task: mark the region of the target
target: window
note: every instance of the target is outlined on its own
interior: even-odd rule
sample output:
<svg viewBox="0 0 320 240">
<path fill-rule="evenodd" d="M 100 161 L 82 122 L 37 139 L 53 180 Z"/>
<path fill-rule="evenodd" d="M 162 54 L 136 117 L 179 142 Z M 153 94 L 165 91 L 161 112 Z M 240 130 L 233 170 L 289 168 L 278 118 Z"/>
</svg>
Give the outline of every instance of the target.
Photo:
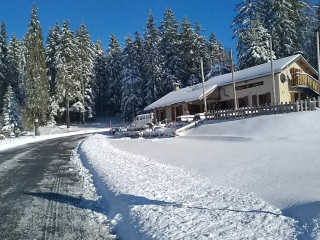
<svg viewBox="0 0 320 240">
<path fill-rule="evenodd" d="M 267 105 L 271 104 L 271 93 L 269 92 L 265 94 L 259 95 L 259 105 L 264 105 L 269 104 Z"/>
<path fill-rule="evenodd" d="M 252 95 L 252 106 L 257 106 L 257 95 Z"/>
<path fill-rule="evenodd" d="M 238 99 L 239 103 L 239 107 L 244 107 L 248 106 L 248 96 L 241 98 Z"/>
</svg>

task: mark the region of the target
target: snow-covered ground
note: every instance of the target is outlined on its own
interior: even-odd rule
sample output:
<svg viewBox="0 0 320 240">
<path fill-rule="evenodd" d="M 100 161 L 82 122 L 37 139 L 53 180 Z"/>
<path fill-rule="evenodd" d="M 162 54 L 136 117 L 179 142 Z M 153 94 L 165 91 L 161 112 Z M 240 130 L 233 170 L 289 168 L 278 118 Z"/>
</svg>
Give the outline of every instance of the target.
<svg viewBox="0 0 320 240">
<path fill-rule="evenodd" d="M 80 147 L 81 157 L 93 174 L 100 193 L 110 209 L 109 218 L 114 219 L 115 230 L 120 238 L 129 239 L 268 239 L 320 239 L 320 191 L 319 187 L 320 159 L 320 136 L 320 110 L 317 111 L 258 117 L 227 122 L 208 122 L 193 129 L 180 133 L 180 137 L 157 139 L 116 139 L 100 134 L 96 134 L 83 142 Z"/>
<path fill-rule="evenodd" d="M 225 122 L 209 122 L 199 125 L 195 128 L 182 132 L 176 138 L 142 139 L 113 138 L 105 134 L 94 134 L 79 145 L 77 162 L 82 163 L 90 171 L 102 203 L 104 203 L 108 219 L 113 223 L 114 231 L 120 239 L 320 239 L 320 176 L 320 147 L 320 110 L 316 111 L 257 117 L 248 119 Z"/>
<path fill-rule="evenodd" d="M 99 122 L 97 123 L 84 124 L 76 125 L 72 125 L 68 129 L 66 125 L 47 127 L 40 127 L 39 130 L 40 136 L 35 136 L 33 132 L 26 132 L 25 135 L 21 136 L 18 138 L 7 138 L 3 140 L 0 140 L 0 151 L 6 149 L 7 149 L 24 144 L 35 142 L 43 141 L 43 140 L 69 136 L 83 134 L 87 134 L 99 132 L 105 132 L 110 130 L 108 123 Z"/>
</svg>

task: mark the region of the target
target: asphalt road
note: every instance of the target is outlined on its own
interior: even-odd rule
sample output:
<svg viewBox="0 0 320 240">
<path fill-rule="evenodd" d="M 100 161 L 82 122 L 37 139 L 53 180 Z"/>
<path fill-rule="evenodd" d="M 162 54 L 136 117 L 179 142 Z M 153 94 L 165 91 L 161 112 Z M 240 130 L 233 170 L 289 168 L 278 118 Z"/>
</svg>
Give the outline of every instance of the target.
<svg viewBox="0 0 320 240">
<path fill-rule="evenodd" d="M 14 148 L 0 152 L 0 239 L 115 239 L 114 235 L 110 234 L 110 229 L 106 218 L 99 203 L 99 198 L 94 190 L 88 188 L 88 179 L 84 178 L 74 162 L 70 160 L 72 152 L 80 141 L 86 137 L 82 135 L 43 141 Z"/>
</svg>

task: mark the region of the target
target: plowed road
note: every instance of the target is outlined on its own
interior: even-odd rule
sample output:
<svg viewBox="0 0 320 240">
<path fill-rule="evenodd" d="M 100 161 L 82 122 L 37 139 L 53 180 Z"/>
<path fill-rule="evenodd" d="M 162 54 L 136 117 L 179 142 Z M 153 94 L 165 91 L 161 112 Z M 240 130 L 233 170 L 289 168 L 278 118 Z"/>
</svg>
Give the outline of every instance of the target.
<svg viewBox="0 0 320 240">
<path fill-rule="evenodd" d="M 70 160 L 72 151 L 85 136 L 83 135 L 56 139 L 25 145 L 0 152 L 0 239 L 116 239 L 111 233 L 94 189 L 88 187 L 88 180 L 84 178 L 74 162 Z"/>
</svg>

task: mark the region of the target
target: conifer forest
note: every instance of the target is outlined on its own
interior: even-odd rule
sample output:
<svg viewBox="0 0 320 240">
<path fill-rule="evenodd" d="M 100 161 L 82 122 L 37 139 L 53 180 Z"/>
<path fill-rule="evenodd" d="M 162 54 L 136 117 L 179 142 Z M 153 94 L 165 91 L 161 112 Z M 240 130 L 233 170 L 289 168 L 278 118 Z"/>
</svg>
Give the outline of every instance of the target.
<svg viewBox="0 0 320 240">
<path fill-rule="evenodd" d="M 141 113 L 145 107 L 173 90 L 174 84 L 179 84 L 180 88 L 196 84 L 201 82 L 200 58 L 203 58 L 205 79 L 230 72 L 232 64 L 229 49 L 225 49 L 214 33 L 204 37 L 200 23 L 192 24 L 186 16 L 180 23 L 170 9 L 166 9 L 160 22 L 155 22 L 151 9 L 142 32 L 136 31 L 133 36 L 129 35 L 121 43 L 113 34 L 109 38 L 109 46 L 103 46 L 100 40 L 92 41 L 89 30 L 83 22 L 75 31 L 70 29 L 68 20 L 61 25 L 53 23 L 47 36 L 43 36 L 37 6 L 30 6 L 31 15 L 24 39 L 18 39 L 14 34 L 7 36 L 5 21 L 1 21 L 0 32 L 0 133 L 8 134 L 33 129 L 36 118 L 40 125 L 66 124 L 68 111 L 70 123 L 84 123 L 98 117 L 107 116 L 120 116 L 128 120 Z M 300 52 L 313 67 L 317 67 L 316 50 L 316 34 L 319 29 L 319 8 L 312 6 L 308 0 L 236 0 L 235 5 L 235 18 L 230 24 L 236 40 L 237 69 L 242 69 L 268 62 L 271 55 L 275 60 Z M 274 44 L 270 53 L 270 38 Z"/>
</svg>

